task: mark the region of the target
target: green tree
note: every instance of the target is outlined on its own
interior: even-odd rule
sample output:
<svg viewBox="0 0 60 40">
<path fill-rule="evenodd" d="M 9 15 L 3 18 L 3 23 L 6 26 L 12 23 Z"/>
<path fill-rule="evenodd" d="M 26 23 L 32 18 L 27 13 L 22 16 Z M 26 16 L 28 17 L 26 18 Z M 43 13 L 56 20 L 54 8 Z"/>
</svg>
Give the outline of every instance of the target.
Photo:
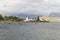
<svg viewBox="0 0 60 40">
<path fill-rule="evenodd" d="M 36 22 L 39 22 L 40 21 L 39 16 L 38 16 L 36 20 Z"/>
<path fill-rule="evenodd" d="M 9 17 L 8 16 L 4 16 L 4 20 L 9 20 Z"/>
<path fill-rule="evenodd" d="M 15 16 L 5 16 L 4 19 L 5 20 L 17 21 L 23 21 L 23 19 Z"/>
<path fill-rule="evenodd" d="M 3 16 L 1 14 L 0 16 L 0 20 L 4 20 Z"/>
</svg>

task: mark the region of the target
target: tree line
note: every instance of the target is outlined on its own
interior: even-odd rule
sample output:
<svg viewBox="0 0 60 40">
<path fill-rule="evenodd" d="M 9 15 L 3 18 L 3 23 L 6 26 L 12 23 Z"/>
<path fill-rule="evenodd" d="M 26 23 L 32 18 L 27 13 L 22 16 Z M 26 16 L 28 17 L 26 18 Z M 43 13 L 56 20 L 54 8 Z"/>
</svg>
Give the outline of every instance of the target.
<svg viewBox="0 0 60 40">
<path fill-rule="evenodd" d="M 14 16 L 4 16 L 0 15 L 0 20 L 4 20 L 2 21 L 6 20 L 7 22 L 7 20 L 14 21 L 23 21 L 23 18 L 18 17 Z"/>
</svg>

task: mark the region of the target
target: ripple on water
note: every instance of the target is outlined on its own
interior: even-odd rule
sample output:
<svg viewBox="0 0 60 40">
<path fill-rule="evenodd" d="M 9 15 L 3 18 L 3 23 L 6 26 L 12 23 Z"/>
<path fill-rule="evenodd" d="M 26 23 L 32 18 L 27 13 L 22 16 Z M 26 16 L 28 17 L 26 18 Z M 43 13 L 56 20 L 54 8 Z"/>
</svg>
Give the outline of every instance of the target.
<svg viewBox="0 0 60 40">
<path fill-rule="evenodd" d="M 8 23 L 4 24 L 6 23 L 0 23 L 0 40 L 60 40 L 60 23 L 36 23 L 38 24 L 30 23 L 22 23 L 22 25 L 18 23 L 6 24 Z"/>
</svg>

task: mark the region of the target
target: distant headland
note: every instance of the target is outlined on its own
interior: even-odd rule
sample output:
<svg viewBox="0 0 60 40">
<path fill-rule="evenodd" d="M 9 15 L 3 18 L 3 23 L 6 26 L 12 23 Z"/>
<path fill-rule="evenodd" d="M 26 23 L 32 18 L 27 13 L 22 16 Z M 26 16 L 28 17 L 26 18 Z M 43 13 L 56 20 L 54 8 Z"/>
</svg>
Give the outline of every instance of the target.
<svg viewBox="0 0 60 40">
<path fill-rule="evenodd" d="M 45 20 L 44 18 L 40 18 L 40 16 L 38 16 L 33 18 L 25 17 L 27 18 L 22 18 L 15 16 L 8 16 L 4 15 L 6 16 L 0 15 L 0 22 L 49 22 L 49 20 Z"/>
<path fill-rule="evenodd" d="M 24 17 L 13 16 L 5 15 L 5 16 L 1 14 L 0 15 L 0 22 L 60 22 L 60 18 L 58 17 L 51 17 L 52 14 L 49 15 L 51 16 L 37 16 L 33 18 L 27 17 L 29 16 L 22 18 Z"/>
</svg>

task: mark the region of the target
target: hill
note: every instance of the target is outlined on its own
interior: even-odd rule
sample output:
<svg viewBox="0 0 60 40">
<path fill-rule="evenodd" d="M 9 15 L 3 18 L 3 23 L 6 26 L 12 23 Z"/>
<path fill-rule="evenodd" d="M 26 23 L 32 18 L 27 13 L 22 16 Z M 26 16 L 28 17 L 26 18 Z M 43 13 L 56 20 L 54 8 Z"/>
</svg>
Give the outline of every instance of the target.
<svg viewBox="0 0 60 40">
<path fill-rule="evenodd" d="M 33 14 L 27 14 L 23 13 L 25 14 L 21 13 L 17 14 L 18 13 L 14 14 L 10 14 L 13 16 L 24 17 L 22 18 L 28 17 L 33 18 L 38 16 L 42 16 L 43 15 Z"/>
<path fill-rule="evenodd" d="M 52 12 L 54 13 L 50 13 L 49 17 L 60 17 L 60 13 L 56 12 Z"/>
</svg>

